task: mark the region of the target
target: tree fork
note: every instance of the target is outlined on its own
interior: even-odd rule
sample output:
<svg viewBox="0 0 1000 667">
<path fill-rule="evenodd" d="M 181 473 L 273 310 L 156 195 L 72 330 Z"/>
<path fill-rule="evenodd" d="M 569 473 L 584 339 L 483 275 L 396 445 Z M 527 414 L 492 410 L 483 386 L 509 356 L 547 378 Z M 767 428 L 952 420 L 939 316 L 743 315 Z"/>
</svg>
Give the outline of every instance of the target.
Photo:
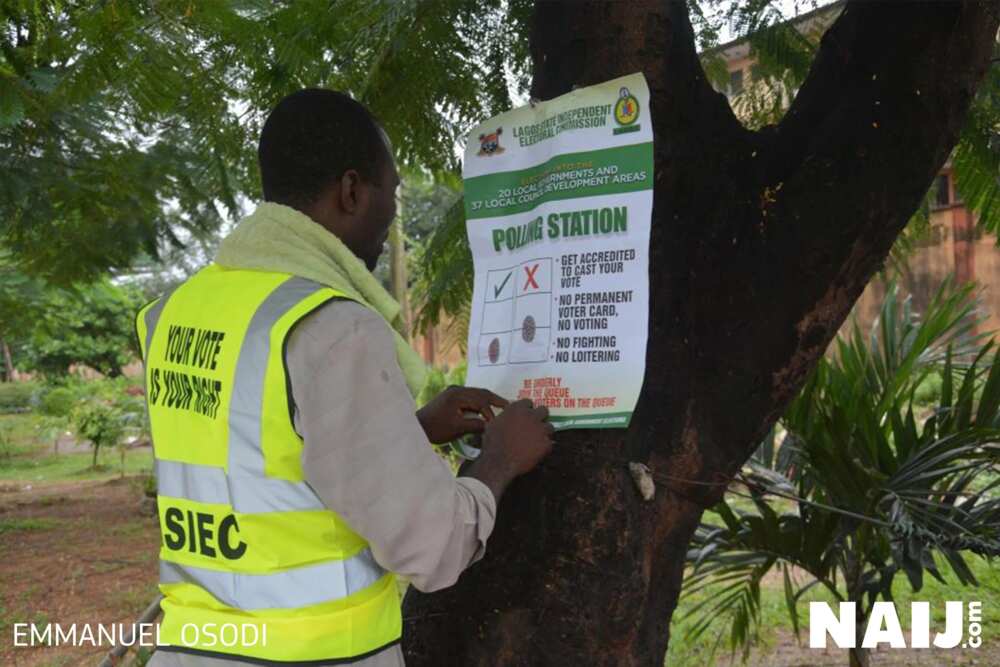
<svg viewBox="0 0 1000 667">
<path fill-rule="evenodd" d="M 626 431 L 569 431 L 558 435 L 555 453 L 533 473 L 515 482 L 502 500 L 486 556 L 449 589 L 428 596 L 410 589 L 404 602 L 404 643 L 408 665 L 659 665 L 666 650 L 671 616 L 681 587 L 687 544 L 704 510 L 719 500 L 730 480 L 799 389 L 914 210 L 954 144 L 976 88 L 988 65 L 998 22 L 997 2 L 850 2 L 823 39 L 808 77 L 781 124 L 754 133 L 740 126 L 724 97 L 711 89 L 700 66 L 684 1 L 578 2 L 536 2 L 532 39 L 533 97 L 544 99 L 636 71 L 644 71 L 651 90 L 651 108 L 641 121 L 654 124 L 656 170 L 650 258 L 651 318 L 644 387 L 631 425 Z M 658 484 L 653 501 L 643 502 L 626 468 L 630 460 L 648 463 Z"/>
</svg>

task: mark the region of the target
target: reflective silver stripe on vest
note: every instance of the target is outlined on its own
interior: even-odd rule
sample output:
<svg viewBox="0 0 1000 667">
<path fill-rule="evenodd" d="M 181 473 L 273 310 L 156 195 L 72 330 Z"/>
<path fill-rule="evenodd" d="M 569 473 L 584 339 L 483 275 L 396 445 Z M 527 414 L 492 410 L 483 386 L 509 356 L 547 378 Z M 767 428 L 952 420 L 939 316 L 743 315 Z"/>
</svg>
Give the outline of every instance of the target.
<svg viewBox="0 0 1000 667">
<path fill-rule="evenodd" d="M 306 482 L 301 484 L 273 478 L 260 477 L 250 480 L 245 477 L 243 483 L 234 483 L 233 475 L 227 476 L 225 470 L 220 467 L 156 459 L 155 468 L 158 484 L 158 493 L 164 496 L 187 499 L 203 503 L 232 505 L 239 513 L 261 513 L 281 511 L 326 509 Z"/>
<path fill-rule="evenodd" d="M 213 504 L 228 504 L 237 512 L 245 514 L 328 509 L 307 483 L 266 477 L 261 439 L 261 418 L 266 371 L 270 350 L 270 332 L 276 322 L 292 308 L 324 287 L 317 283 L 296 277 L 286 280 L 268 295 L 251 317 L 237 360 L 229 409 L 228 471 L 221 467 L 155 459 L 159 495 Z M 271 574 L 240 574 L 184 565 L 161 560 L 160 577 L 162 583 L 196 583 L 226 605 L 243 609 L 294 608 L 339 599 L 369 586 L 386 574 L 368 548 L 346 561 L 332 561 Z M 165 298 L 147 313 L 148 341 L 165 302 Z"/>
<path fill-rule="evenodd" d="M 147 376 L 148 360 L 154 330 L 158 322 L 167 301 L 176 289 L 175 286 L 160 296 L 158 300 L 147 310 L 144 316 L 146 331 L 144 353 L 142 360 L 143 364 L 143 391 L 145 396 L 148 396 Z M 155 463 L 155 443 L 153 449 Z M 148 417 L 148 404 L 146 407 Z"/>
<path fill-rule="evenodd" d="M 261 421 L 266 367 L 270 349 L 270 332 L 275 323 L 293 307 L 322 288 L 320 284 L 298 277 L 294 277 L 285 281 L 263 301 L 251 319 L 239 353 L 230 400 L 229 420 L 228 475 L 239 479 L 245 475 L 256 480 L 264 477 L 264 458 L 261 442 Z M 291 507 L 286 509 L 321 509 L 324 505 L 305 483 L 285 482 L 300 488 L 290 489 L 290 496 L 301 501 L 311 498 L 310 505 Z M 234 498 L 234 506 L 239 511 L 244 511 L 237 506 Z"/>
<path fill-rule="evenodd" d="M 174 288 L 164 293 L 146 312 L 144 317 L 146 328 L 145 353 L 148 358 L 154 330 L 164 307 L 168 299 L 176 288 Z"/>
<path fill-rule="evenodd" d="M 369 587 L 386 573 L 376 562 L 367 548 L 347 560 L 322 563 L 277 573 L 261 575 L 233 573 L 183 565 L 160 560 L 160 583 L 193 583 L 204 589 L 225 605 L 245 609 L 274 609 L 297 608 L 340 599 Z"/>
<path fill-rule="evenodd" d="M 157 482 L 157 494 L 163 496 L 186 499 L 202 503 L 228 505 L 230 501 L 229 484 L 224 469 L 220 467 L 184 463 L 159 459 L 155 459 L 154 466 Z"/>
</svg>

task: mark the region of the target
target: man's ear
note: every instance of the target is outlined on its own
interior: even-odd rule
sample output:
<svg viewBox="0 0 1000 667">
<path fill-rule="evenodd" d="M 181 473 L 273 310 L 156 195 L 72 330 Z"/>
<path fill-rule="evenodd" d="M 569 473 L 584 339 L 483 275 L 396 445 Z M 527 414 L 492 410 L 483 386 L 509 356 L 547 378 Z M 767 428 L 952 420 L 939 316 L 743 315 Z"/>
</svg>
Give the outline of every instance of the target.
<svg viewBox="0 0 1000 667">
<path fill-rule="evenodd" d="M 345 213 L 351 215 L 356 214 L 367 206 L 368 194 L 368 190 L 364 185 L 361 176 L 356 170 L 348 169 L 344 173 L 339 182 L 338 203 L 339 208 Z"/>
</svg>

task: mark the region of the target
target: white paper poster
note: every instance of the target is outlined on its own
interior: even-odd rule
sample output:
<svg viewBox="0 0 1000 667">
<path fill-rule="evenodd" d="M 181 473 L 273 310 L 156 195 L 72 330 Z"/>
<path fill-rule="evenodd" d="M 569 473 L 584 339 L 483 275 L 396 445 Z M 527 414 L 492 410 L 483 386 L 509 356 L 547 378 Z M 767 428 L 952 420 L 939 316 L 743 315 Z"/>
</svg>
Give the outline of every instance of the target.
<svg viewBox="0 0 1000 667">
<path fill-rule="evenodd" d="M 653 141 L 647 84 L 642 74 L 635 74 L 590 87 L 577 89 L 559 98 L 506 112 L 480 125 L 470 135 L 464 158 L 465 210 L 475 272 L 469 339 L 467 385 L 486 387 L 509 399 L 527 398 L 549 407 L 552 421 L 557 428 L 626 428 L 643 384 L 648 316 L 648 256 L 653 189 Z"/>
</svg>

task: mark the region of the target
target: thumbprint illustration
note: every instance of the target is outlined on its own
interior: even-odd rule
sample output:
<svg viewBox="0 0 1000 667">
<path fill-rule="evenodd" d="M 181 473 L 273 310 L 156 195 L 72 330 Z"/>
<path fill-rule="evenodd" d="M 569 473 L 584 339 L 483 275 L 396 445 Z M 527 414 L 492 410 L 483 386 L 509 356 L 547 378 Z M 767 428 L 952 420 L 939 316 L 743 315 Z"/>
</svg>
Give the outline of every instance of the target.
<svg viewBox="0 0 1000 667">
<path fill-rule="evenodd" d="M 521 331 L 523 340 L 528 343 L 532 342 L 534 340 L 536 332 L 536 323 L 534 319 L 530 314 L 524 318 Z"/>
<path fill-rule="evenodd" d="M 499 338 L 494 338 L 490 343 L 488 347 L 488 355 L 490 362 L 495 364 L 498 360 L 500 355 L 500 343 Z"/>
</svg>

